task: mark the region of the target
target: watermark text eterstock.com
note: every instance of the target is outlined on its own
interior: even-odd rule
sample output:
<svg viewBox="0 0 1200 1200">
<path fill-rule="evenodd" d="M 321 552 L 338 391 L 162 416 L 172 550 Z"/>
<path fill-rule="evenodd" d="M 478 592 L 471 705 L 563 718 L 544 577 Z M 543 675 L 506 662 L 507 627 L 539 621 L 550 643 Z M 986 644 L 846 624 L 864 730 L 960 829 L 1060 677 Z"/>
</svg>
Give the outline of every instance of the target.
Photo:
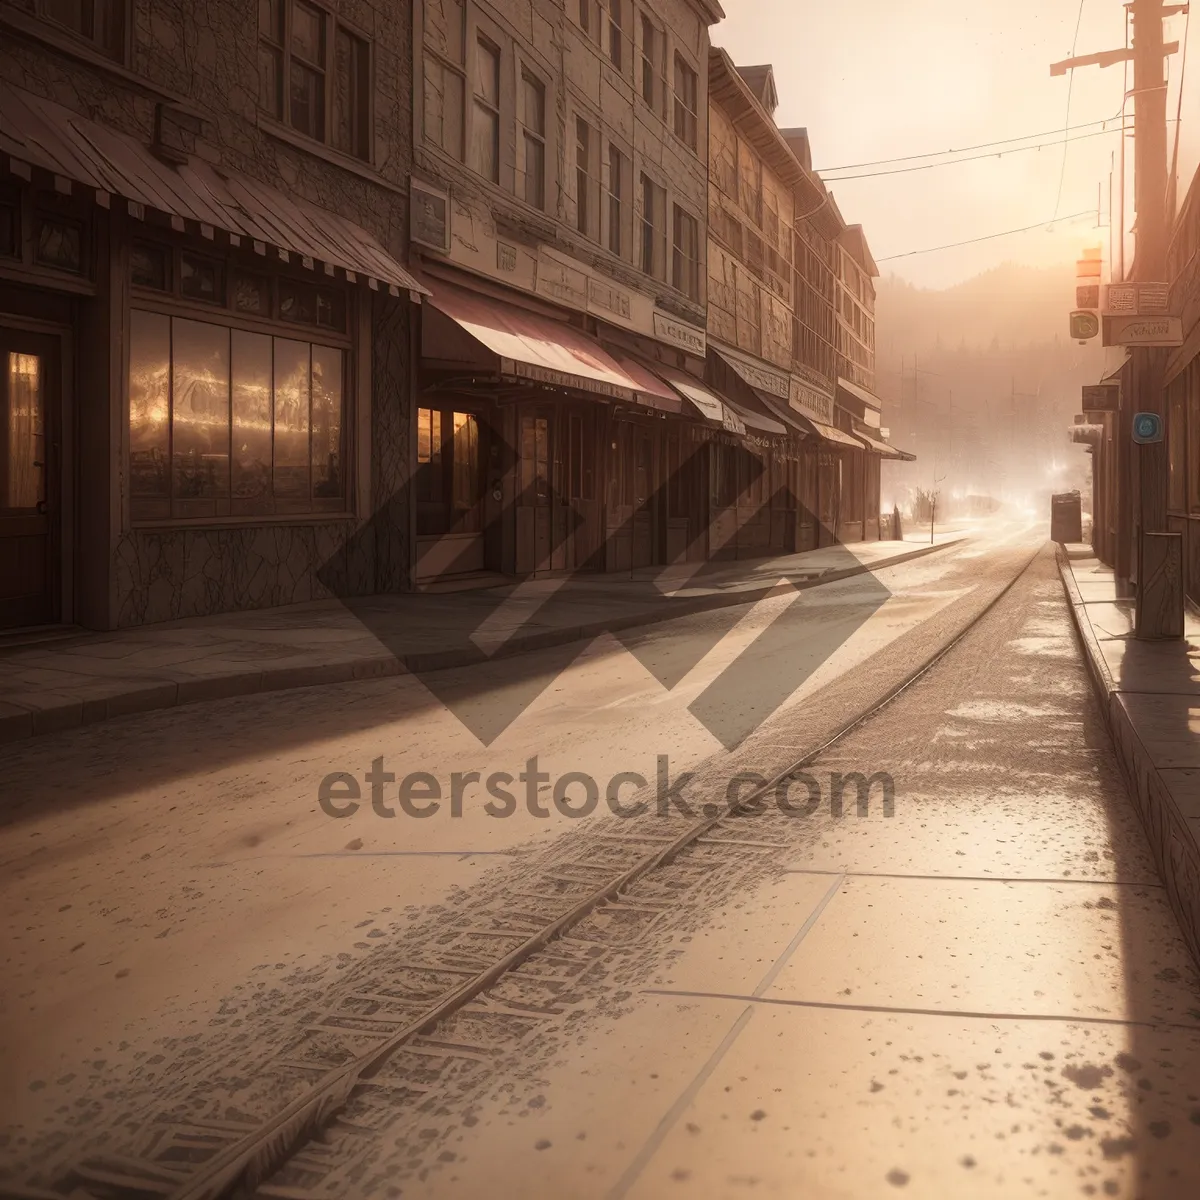
<svg viewBox="0 0 1200 1200">
<path fill-rule="evenodd" d="M 447 785 L 432 772 L 415 771 L 398 778 L 378 756 L 361 778 L 352 772 L 331 772 L 320 781 L 317 800 L 324 814 L 334 818 L 348 818 L 367 808 L 377 817 L 425 819 L 439 815 L 459 818 L 480 804 L 489 817 L 500 819 L 515 816 L 523 808 L 532 818 L 550 818 L 552 809 L 565 818 L 588 818 L 604 804 L 615 817 L 670 816 L 672 812 L 687 817 L 714 817 L 729 811 L 746 818 L 760 815 L 773 806 L 786 816 L 813 817 L 827 797 L 819 778 L 805 770 L 794 770 L 775 782 L 756 772 L 744 770 L 732 775 L 726 784 L 723 804 L 714 801 L 712 784 L 706 784 L 703 802 L 694 795 L 695 772 L 685 772 L 672 779 L 668 755 L 658 755 L 652 800 L 645 795 L 652 782 L 638 772 L 616 772 L 603 785 L 587 772 L 571 771 L 554 777 L 539 768 L 536 755 L 519 772 L 495 771 L 484 776 L 480 771 L 451 772 Z M 890 773 L 829 772 L 827 793 L 830 816 L 842 818 L 849 792 L 858 817 L 869 816 L 872 792 L 878 793 L 884 818 L 894 816 L 895 785 Z"/>
</svg>

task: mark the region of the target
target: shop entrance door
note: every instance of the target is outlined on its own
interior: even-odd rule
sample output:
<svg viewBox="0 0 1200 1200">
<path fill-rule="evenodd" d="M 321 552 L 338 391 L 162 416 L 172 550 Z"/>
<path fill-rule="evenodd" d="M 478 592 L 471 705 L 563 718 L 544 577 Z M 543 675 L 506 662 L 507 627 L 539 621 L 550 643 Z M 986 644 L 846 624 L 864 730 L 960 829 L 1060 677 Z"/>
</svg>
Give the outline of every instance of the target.
<svg viewBox="0 0 1200 1200">
<path fill-rule="evenodd" d="M 57 339 L 0 327 L 0 575 L 0 629 L 54 623 L 60 619 L 60 564 L 59 458 L 60 361 Z"/>
</svg>

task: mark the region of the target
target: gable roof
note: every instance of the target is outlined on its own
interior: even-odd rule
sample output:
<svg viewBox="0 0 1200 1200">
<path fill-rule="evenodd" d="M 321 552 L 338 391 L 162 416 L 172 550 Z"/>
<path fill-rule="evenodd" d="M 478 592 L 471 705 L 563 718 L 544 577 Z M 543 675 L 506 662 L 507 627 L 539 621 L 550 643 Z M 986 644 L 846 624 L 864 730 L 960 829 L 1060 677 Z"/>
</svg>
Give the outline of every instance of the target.
<svg viewBox="0 0 1200 1200">
<path fill-rule="evenodd" d="M 773 68 L 769 63 L 735 68 L 766 112 L 772 116 L 778 107 L 778 95 L 774 79 Z"/>
</svg>

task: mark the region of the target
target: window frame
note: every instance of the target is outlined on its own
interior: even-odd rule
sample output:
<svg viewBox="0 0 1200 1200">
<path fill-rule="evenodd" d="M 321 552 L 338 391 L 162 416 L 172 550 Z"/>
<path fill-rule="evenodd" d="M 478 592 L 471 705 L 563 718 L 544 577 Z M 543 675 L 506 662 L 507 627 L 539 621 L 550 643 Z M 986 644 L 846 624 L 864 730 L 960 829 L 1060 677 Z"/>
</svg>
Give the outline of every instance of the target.
<svg viewBox="0 0 1200 1200">
<path fill-rule="evenodd" d="M 632 158 L 623 147 L 610 140 L 608 146 L 605 216 L 606 224 L 605 245 L 609 252 L 619 258 L 626 258 L 626 241 L 629 181 L 631 177 Z M 614 173 L 618 176 L 614 190 Z"/>
<path fill-rule="evenodd" d="M 605 28 L 604 53 L 611 68 L 624 77 L 632 66 L 632 54 L 626 57 L 625 44 L 628 38 L 625 28 L 626 15 L 632 16 L 634 10 L 631 0 L 627 12 L 624 0 L 606 0 L 603 22 Z"/>
<path fill-rule="evenodd" d="M 676 138 L 693 151 L 698 151 L 699 75 L 695 68 L 685 59 L 680 50 L 676 49 L 674 55 L 673 101 L 674 118 L 671 126 Z M 686 99 L 681 93 L 681 84 L 690 85 L 691 97 L 691 108 L 687 106 Z"/>
<path fill-rule="evenodd" d="M 259 8 L 257 48 L 259 67 L 258 110 L 271 121 L 278 123 L 294 135 L 361 163 L 373 165 L 375 160 L 375 50 L 373 38 L 319 0 L 267 0 Z M 338 71 L 336 59 L 340 35 L 350 38 L 358 55 L 359 94 L 351 99 L 355 107 L 356 145 L 349 149 L 337 143 L 335 128 L 337 107 L 336 94 Z M 292 118 L 291 101 L 292 59 L 321 76 L 319 136 L 296 125 Z M 313 64 L 297 55 L 293 45 L 294 11 L 299 3 L 319 14 L 322 49 L 322 63 Z M 277 71 L 274 108 L 264 104 L 263 75 L 263 50 L 276 57 Z M 276 18 L 275 29 L 264 29 L 263 18 L 269 13 Z"/>
<path fill-rule="evenodd" d="M 700 222 L 696 216 L 678 203 L 673 205 L 673 222 L 671 281 L 673 287 L 698 304 L 701 299 L 700 279 L 701 275 Z M 691 242 L 692 255 L 687 253 L 688 248 L 684 243 L 685 233 Z"/>
<path fill-rule="evenodd" d="M 526 203 L 540 211 L 545 211 L 548 193 L 549 137 L 548 107 L 550 100 L 549 83 L 523 61 L 520 69 L 520 82 L 521 110 L 517 122 L 521 132 L 521 157 L 520 168 L 524 183 L 519 192 Z M 529 85 L 533 85 L 540 93 L 541 117 L 541 130 L 532 130 L 527 123 L 525 108 Z M 540 168 L 536 200 L 531 200 L 529 193 L 529 151 L 531 141 L 540 147 Z"/>
<path fill-rule="evenodd" d="M 601 186 L 599 155 L 601 136 L 598 126 L 583 113 L 576 112 L 575 171 L 576 230 L 591 241 L 600 242 L 602 237 Z M 588 161 L 584 167 L 579 164 L 581 147 L 586 153 Z M 583 146 L 579 136 L 581 128 L 587 131 L 587 145 Z M 581 208 L 580 202 L 582 195 L 584 202 Z"/>
<path fill-rule="evenodd" d="M 80 28 L 63 21 L 52 13 L 49 0 L 37 0 L 35 15 L 52 28 L 81 43 L 105 58 L 122 66 L 127 65 L 129 55 L 130 11 L 130 0 L 110 0 L 114 18 L 114 28 L 107 42 L 84 30 L 83 26 L 89 23 L 85 18 L 85 14 L 90 14 L 90 23 L 94 29 L 96 8 L 105 0 L 76 0 L 80 11 Z"/>
<path fill-rule="evenodd" d="M 468 77 L 471 87 L 469 117 L 467 121 L 468 140 L 465 149 L 466 164 L 473 173 L 496 186 L 500 185 L 503 174 L 501 151 L 503 140 L 502 104 L 503 100 L 503 50 L 489 32 L 475 25 L 473 38 L 469 48 L 471 56 Z M 488 113 L 494 120 L 494 174 L 488 175 L 474 163 L 474 154 L 476 121 L 482 113 Z M 494 102 L 481 95 L 477 86 L 480 52 L 494 54 L 496 94 Z"/>
<path fill-rule="evenodd" d="M 640 266 L 644 274 L 661 282 L 667 282 L 669 267 L 667 252 L 666 188 L 643 170 L 639 179 L 639 197 L 641 213 Z"/>
</svg>

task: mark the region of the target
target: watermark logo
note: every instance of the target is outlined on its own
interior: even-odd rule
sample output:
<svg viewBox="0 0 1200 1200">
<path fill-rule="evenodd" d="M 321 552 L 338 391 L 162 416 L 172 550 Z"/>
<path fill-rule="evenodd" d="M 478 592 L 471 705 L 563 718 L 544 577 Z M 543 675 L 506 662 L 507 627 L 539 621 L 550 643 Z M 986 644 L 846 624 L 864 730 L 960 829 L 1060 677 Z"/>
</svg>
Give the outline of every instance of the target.
<svg viewBox="0 0 1200 1200">
<path fill-rule="evenodd" d="M 542 474 L 537 442 L 520 453 L 489 428 L 487 461 L 492 474 L 474 514 L 488 514 L 469 537 L 454 529 L 436 546 L 446 576 L 478 564 L 479 548 L 514 547 L 541 567 L 503 585 L 442 597 L 427 593 L 373 596 L 366 576 L 384 570 L 380 558 L 396 548 L 395 528 L 408 529 L 414 506 L 429 489 L 429 480 L 411 479 L 317 573 L 323 585 L 485 746 L 492 744 L 581 653 L 586 641 L 560 639 L 580 624 L 615 637 L 666 690 L 671 691 L 744 619 L 745 607 L 727 601 L 745 593 L 730 576 L 739 556 L 762 555 L 741 577 L 774 596 L 810 585 L 814 566 L 797 565 L 763 573 L 774 524 L 787 531 L 807 525 L 829 544 L 833 535 L 778 476 L 796 472 L 768 470 L 764 461 L 727 436 L 693 446 L 652 493 L 608 513 L 598 500 L 583 502 L 556 488 L 553 469 Z M 788 602 L 687 706 L 727 750 L 737 747 L 886 603 L 891 593 L 844 545 L 830 544 L 820 551 L 820 573 L 855 577 L 827 606 Z M 679 510 L 686 497 L 688 550 L 678 565 L 637 569 L 630 564 L 664 541 L 667 523 Z M 501 677 L 446 666 L 495 663 L 504 659 Z M 660 622 L 701 611 L 706 615 L 666 634 Z M 821 472 L 819 487 L 837 479 L 837 472 Z M 721 471 L 738 472 L 728 485 L 716 477 Z M 515 653 L 539 645 L 535 656 Z M 598 587 L 607 578 L 621 587 Z"/>
<path fill-rule="evenodd" d="M 327 816 L 344 820 L 368 809 L 378 818 L 393 819 L 400 815 L 420 820 L 436 817 L 463 818 L 465 806 L 478 807 L 491 818 L 504 819 L 523 811 L 535 819 L 549 819 L 553 811 L 568 819 L 588 818 L 603 807 L 623 820 L 649 815 L 715 818 L 727 813 L 747 818 L 759 817 L 773 807 L 789 817 L 814 817 L 826 802 L 820 777 L 799 767 L 773 783 L 755 771 L 741 770 L 727 781 L 723 803 L 699 802 L 693 794 L 694 771 L 673 775 L 668 755 L 657 755 L 654 779 L 632 771 L 617 772 L 604 782 L 583 771 L 568 771 L 554 777 L 541 769 L 536 755 L 517 770 L 451 772 L 448 783 L 429 771 L 414 771 L 398 779 L 396 773 L 387 769 L 384 757 L 379 755 L 361 776 L 351 771 L 326 774 L 318 787 L 318 805 Z M 872 794 L 884 818 L 895 816 L 895 783 L 887 772 L 830 771 L 827 804 L 831 819 L 842 819 L 850 801 L 858 818 L 870 816 Z"/>
</svg>

